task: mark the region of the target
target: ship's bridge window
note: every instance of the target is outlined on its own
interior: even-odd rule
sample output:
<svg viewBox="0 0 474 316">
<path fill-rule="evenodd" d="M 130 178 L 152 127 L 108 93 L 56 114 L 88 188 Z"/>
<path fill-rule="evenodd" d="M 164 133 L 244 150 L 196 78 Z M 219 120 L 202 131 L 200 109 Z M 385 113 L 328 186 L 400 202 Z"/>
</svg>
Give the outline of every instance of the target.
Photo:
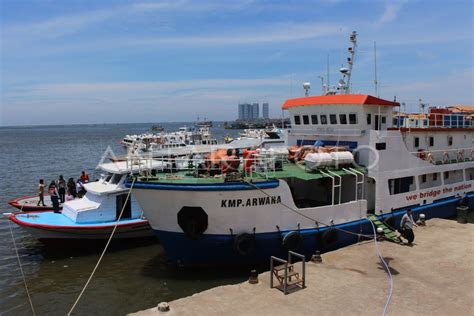
<svg viewBox="0 0 474 316">
<path fill-rule="evenodd" d="M 357 124 L 357 114 L 353 113 L 354 114 L 349 114 L 349 123 L 352 124 Z"/>
<path fill-rule="evenodd" d="M 309 116 L 307 115 L 303 115 L 303 124 L 305 125 L 309 125 Z"/>
<path fill-rule="evenodd" d="M 334 125 L 337 124 L 337 118 L 336 114 L 330 114 L 330 124 Z"/>
<path fill-rule="evenodd" d="M 417 148 L 419 147 L 419 137 L 414 137 L 414 147 Z"/>
<path fill-rule="evenodd" d="M 386 124 L 386 117 L 384 116 L 381 117 L 381 122 L 382 124 Z"/>
<path fill-rule="evenodd" d="M 435 137 L 431 136 L 429 138 L 429 145 L 430 147 L 434 146 L 434 138 Z"/>
<path fill-rule="evenodd" d="M 327 123 L 327 116 L 325 115 L 320 115 L 320 118 L 321 124 L 326 125 Z"/>
<path fill-rule="evenodd" d="M 371 115 L 369 112 L 367 115 L 367 124 L 370 125 L 371 125 Z"/>
<path fill-rule="evenodd" d="M 301 120 L 299 115 L 295 115 L 294 117 L 295 125 L 299 125 L 301 124 Z"/>
<path fill-rule="evenodd" d="M 318 115 L 311 115 L 311 122 L 313 125 L 317 125 L 318 123 Z"/>
<path fill-rule="evenodd" d="M 415 190 L 414 176 L 409 176 L 411 177 L 406 177 L 391 179 L 388 180 L 389 190 L 391 195 L 409 192 Z"/>
<path fill-rule="evenodd" d="M 340 124 L 346 125 L 347 123 L 347 118 L 346 114 L 340 114 L 339 117 Z"/>
</svg>

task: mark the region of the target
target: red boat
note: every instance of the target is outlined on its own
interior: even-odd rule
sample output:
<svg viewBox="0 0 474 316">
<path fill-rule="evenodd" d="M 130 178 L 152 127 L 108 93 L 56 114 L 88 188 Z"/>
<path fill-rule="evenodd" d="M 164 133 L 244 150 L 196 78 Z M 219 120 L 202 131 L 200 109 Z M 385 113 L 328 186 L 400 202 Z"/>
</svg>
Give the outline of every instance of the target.
<svg viewBox="0 0 474 316">
<path fill-rule="evenodd" d="M 42 211 L 46 211 L 53 210 L 52 202 L 49 195 L 45 193 L 44 198 L 45 206 L 40 205 L 38 206 L 39 196 L 26 196 L 11 200 L 8 203 L 12 206 L 24 212 Z M 62 204 L 60 204 L 59 209 L 62 210 Z"/>
</svg>

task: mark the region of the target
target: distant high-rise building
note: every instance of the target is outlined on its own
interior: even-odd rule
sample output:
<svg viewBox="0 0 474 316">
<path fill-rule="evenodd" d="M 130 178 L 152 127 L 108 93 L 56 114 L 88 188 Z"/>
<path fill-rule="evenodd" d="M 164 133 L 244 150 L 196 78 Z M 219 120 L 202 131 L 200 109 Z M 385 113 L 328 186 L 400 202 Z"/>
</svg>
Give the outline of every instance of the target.
<svg viewBox="0 0 474 316">
<path fill-rule="evenodd" d="M 251 116 L 251 118 L 249 119 L 254 120 L 259 118 L 259 104 L 257 103 L 253 103 L 251 107 L 252 111 Z"/>
<path fill-rule="evenodd" d="M 251 104 L 249 103 L 245 103 L 244 110 L 244 120 L 250 120 L 251 118 L 252 111 L 251 106 Z"/>
<path fill-rule="evenodd" d="M 238 119 L 241 120 L 245 120 L 244 116 L 245 108 L 245 104 L 241 103 L 239 103 L 238 106 Z"/>
<path fill-rule="evenodd" d="M 257 103 L 239 103 L 238 106 L 238 119 L 241 120 L 254 120 L 259 118 L 259 104 Z"/>
<path fill-rule="evenodd" d="M 264 119 L 269 119 L 269 103 L 263 103 L 262 106 L 262 115 Z"/>
</svg>

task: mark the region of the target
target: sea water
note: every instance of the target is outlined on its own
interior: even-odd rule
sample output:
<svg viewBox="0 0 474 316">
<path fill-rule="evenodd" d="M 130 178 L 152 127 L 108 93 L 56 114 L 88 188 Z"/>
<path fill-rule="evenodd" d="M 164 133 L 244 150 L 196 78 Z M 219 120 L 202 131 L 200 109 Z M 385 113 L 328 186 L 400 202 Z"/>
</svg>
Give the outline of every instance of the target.
<svg viewBox="0 0 474 316">
<path fill-rule="evenodd" d="M 66 180 L 70 177 L 77 179 L 83 170 L 88 172 L 92 180 L 101 176 L 96 167 L 108 147 L 118 156 L 125 154 L 125 150 L 119 142 L 127 134 L 139 134 L 148 130 L 153 124 L 108 124 L 101 125 L 47 126 L 25 127 L 0 127 L 0 160 L 1 164 L 0 191 L 0 212 L 11 212 L 16 210 L 7 204 L 8 200 L 21 196 L 37 194 L 38 179 L 43 178 L 46 184 L 62 175 Z M 248 277 L 248 270 L 210 269 L 178 269 L 168 264 L 166 256 L 158 241 L 151 241 L 115 246 L 107 252 L 100 266 L 75 310 L 76 314 L 99 315 L 120 315 L 156 306 L 159 302 L 177 299 L 215 286 L 240 282 Z M 88 250 L 66 245 L 61 248 L 47 247 L 33 238 L 22 228 L 0 216 L 0 315 L 29 315 L 30 309 L 17 261 L 10 232 L 11 226 L 37 315 L 64 315 L 68 312 L 84 285 L 99 257 L 101 249 Z M 211 131 L 220 141 L 225 134 L 235 135 L 236 131 L 227 131 L 222 128 L 223 124 L 216 123 Z M 161 123 L 169 131 L 173 131 L 184 125 L 191 126 L 191 123 Z"/>
</svg>

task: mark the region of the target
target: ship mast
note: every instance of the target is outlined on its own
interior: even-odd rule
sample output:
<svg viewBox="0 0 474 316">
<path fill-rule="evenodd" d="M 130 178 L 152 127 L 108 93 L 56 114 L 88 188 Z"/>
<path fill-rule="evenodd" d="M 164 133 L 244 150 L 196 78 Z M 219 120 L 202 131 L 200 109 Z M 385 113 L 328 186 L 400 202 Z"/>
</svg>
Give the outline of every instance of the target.
<svg viewBox="0 0 474 316">
<path fill-rule="evenodd" d="M 337 86 L 329 86 L 329 80 L 327 82 L 327 86 L 325 90 L 325 95 L 346 94 L 351 94 L 351 80 L 352 70 L 354 62 L 357 46 L 357 37 L 358 35 L 356 31 L 353 31 L 350 36 L 350 41 L 353 45 L 347 49 L 350 54 L 350 57 L 347 57 L 347 67 L 341 67 L 339 70 L 343 77 L 339 81 Z M 329 70 L 328 72 L 328 79 L 329 79 Z"/>
<path fill-rule="evenodd" d="M 339 80 L 339 85 L 338 89 L 339 89 L 341 94 L 347 94 L 351 93 L 351 77 L 354 60 L 355 55 L 357 46 L 357 35 L 358 35 L 356 31 L 353 31 L 350 36 L 350 41 L 352 44 L 352 46 L 348 48 L 348 52 L 349 52 L 351 56 L 347 58 L 347 62 L 348 66 L 346 67 L 341 67 L 339 71 L 340 71 L 343 76 L 341 80 Z"/>
</svg>

